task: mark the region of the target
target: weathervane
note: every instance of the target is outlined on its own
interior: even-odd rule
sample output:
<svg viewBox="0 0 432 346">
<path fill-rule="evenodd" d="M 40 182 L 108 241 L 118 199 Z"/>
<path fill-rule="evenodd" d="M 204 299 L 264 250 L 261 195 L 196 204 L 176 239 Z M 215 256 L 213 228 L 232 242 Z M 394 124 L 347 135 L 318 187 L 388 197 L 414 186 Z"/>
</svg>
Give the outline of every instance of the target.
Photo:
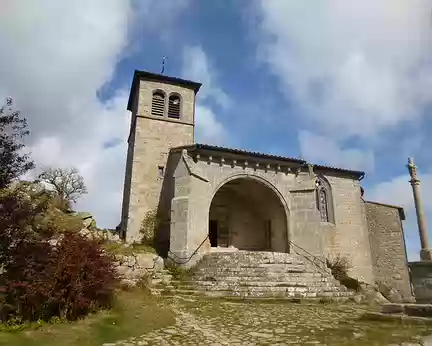
<svg viewBox="0 0 432 346">
<path fill-rule="evenodd" d="M 165 62 L 166 58 L 164 55 L 162 58 L 162 67 L 161 74 L 165 73 L 164 72 L 165 66 Z"/>
</svg>

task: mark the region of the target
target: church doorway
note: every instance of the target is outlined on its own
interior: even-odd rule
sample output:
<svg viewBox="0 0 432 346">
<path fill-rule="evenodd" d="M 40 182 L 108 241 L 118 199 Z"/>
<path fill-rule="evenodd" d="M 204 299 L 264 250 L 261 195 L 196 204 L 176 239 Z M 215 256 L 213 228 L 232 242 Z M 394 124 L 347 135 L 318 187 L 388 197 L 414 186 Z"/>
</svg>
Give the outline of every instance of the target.
<svg viewBox="0 0 432 346">
<path fill-rule="evenodd" d="M 218 234 L 217 229 L 218 225 L 217 220 L 210 220 L 209 223 L 209 238 L 211 246 L 212 247 L 217 247 L 218 245 L 218 241 L 217 243 L 218 238 Z"/>
<path fill-rule="evenodd" d="M 212 247 L 227 247 L 232 246 L 240 250 L 261 251 L 288 252 L 287 219 L 285 210 L 278 195 L 269 187 L 262 182 L 252 178 L 237 178 L 226 183 L 217 191 L 212 201 L 209 212 L 209 239 Z"/>
</svg>

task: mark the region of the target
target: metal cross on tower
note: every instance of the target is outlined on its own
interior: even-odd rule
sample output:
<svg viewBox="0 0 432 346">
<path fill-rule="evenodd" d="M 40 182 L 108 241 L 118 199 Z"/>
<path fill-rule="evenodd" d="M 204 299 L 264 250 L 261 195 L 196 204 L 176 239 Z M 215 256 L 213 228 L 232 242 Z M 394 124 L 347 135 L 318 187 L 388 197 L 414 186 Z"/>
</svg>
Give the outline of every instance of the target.
<svg viewBox="0 0 432 346">
<path fill-rule="evenodd" d="M 164 72 L 165 66 L 165 62 L 166 58 L 164 55 L 162 58 L 162 65 L 161 74 L 165 73 Z"/>
</svg>

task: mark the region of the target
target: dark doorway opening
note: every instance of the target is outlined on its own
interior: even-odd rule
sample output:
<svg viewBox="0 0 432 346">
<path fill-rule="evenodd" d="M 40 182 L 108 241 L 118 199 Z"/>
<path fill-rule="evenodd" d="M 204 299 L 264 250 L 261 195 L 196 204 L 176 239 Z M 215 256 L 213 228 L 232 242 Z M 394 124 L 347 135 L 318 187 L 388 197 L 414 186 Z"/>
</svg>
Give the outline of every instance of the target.
<svg viewBox="0 0 432 346">
<path fill-rule="evenodd" d="M 217 220 L 210 220 L 209 225 L 209 238 L 211 246 L 212 247 L 216 247 L 218 246 L 217 242 L 218 238 L 218 224 Z"/>
</svg>

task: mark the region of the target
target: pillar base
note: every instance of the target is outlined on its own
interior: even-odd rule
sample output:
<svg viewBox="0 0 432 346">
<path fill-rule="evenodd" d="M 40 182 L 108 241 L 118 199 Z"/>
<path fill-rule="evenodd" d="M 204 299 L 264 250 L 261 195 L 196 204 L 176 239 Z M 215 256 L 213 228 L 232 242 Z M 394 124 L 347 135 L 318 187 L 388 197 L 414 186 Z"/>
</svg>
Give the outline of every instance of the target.
<svg viewBox="0 0 432 346">
<path fill-rule="evenodd" d="M 421 249 L 420 252 L 420 257 L 421 261 L 432 261 L 432 249 Z"/>
</svg>

